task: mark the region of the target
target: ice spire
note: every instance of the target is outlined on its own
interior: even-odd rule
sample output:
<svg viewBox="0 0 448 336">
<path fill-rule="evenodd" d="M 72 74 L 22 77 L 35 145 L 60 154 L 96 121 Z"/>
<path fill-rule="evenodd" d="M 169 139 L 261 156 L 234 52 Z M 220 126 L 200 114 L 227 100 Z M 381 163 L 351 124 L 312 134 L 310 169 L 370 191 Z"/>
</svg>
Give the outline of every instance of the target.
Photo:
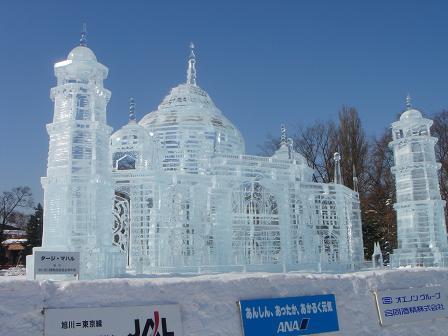
<svg viewBox="0 0 448 336">
<path fill-rule="evenodd" d="M 375 242 L 374 245 L 374 251 L 372 255 L 372 264 L 373 268 L 382 268 L 384 267 L 384 263 L 382 255 L 381 248 L 379 242 Z"/>
<path fill-rule="evenodd" d="M 356 192 L 358 192 L 358 180 L 356 172 L 355 166 L 353 163 L 353 190 Z"/>
<path fill-rule="evenodd" d="M 129 122 L 131 122 L 135 123 L 136 121 L 135 108 L 135 104 L 134 99 L 132 96 L 129 101 Z"/>
<path fill-rule="evenodd" d="M 410 95 L 408 92 L 406 99 L 406 110 L 408 110 L 412 109 L 412 100 Z"/>
<path fill-rule="evenodd" d="M 342 180 L 341 169 L 340 165 L 341 155 L 337 152 L 335 152 L 334 155 L 335 166 L 334 171 L 334 183 L 337 184 L 342 184 Z"/>
<path fill-rule="evenodd" d="M 190 53 L 188 61 L 187 80 L 187 84 L 195 85 L 196 87 L 196 70 L 195 65 L 196 61 L 196 57 L 194 51 L 194 47 L 195 49 L 193 42 L 191 42 L 190 45 Z"/>
<path fill-rule="evenodd" d="M 281 133 L 280 146 L 287 145 L 287 137 L 286 128 L 284 124 L 282 124 L 281 127 Z"/>
<path fill-rule="evenodd" d="M 86 47 L 87 45 L 87 27 L 86 23 L 83 23 L 83 27 L 81 33 L 80 42 L 80 46 L 82 46 Z"/>
</svg>

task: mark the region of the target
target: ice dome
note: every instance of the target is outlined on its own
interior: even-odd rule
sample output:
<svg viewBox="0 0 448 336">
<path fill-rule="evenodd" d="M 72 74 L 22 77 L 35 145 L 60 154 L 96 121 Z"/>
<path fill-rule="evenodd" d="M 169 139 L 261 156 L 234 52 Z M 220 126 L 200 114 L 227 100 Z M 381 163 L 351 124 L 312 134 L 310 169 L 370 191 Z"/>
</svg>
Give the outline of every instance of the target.
<svg viewBox="0 0 448 336">
<path fill-rule="evenodd" d="M 239 131 L 222 113 L 216 106 L 209 95 L 196 84 L 195 56 L 192 49 L 188 62 L 187 81 L 172 89 L 159 105 L 156 111 L 149 113 L 139 123 L 148 130 L 149 134 L 154 136 L 165 149 L 165 154 L 164 166 L 166 170 L 179 170 L 191 173 L 203 173 L 207 168 L 210 158 L 216 155 L 230 154 L 237 155 L 244 154 L 245 150 L 244 139 Z"/>
<path fill-rule="evenodd" d="M 400 116 L 400 121 L 402 121 L 408 119 L 422 118 L 422 113 L 416 109 L 412 108 L 407 110 Z"/>
<path fill-rule="evenodd" d="M 137 123 L 135 117 L 135 104 L 133 98 L 130 99 L 129 114 L 129 122 L 124 126 L 111 135 L 110 139 L 113 167 L 119 170 L 135 169 L 149 164 L 153 164 L 154 159 L 149 148 L 154 148 L 154 138 L 149 134 L 145 128 Z"/>
<path fill-rule="evenodd" d="M 189 84 L 182 84 L 172 89 L 172 90 L 163 100 L 157 110 L 146 115 L 139 123 L 146 128 L 152 133 L 157 135 L 168 144 L 174 129 L 178 132 L 183 133 L 191 133 L 197 136 L 201 135 L 213 148 L 215 153 L 228 154 L 244 154 L 244 141 L 242 136 L 238 129 L 227 119 L 215 105 L 209 95 L 203 90 L 197 86 Z M 191 142 L 192 138 L 185 138 L 186 142 L 179 145 L 188 147 L 191 145 L 196 146 Z"/>
<path fill-rule="evenodd" d="M 67 57 L 68 60 L 77 61 L 97 61 L 97 59 L 95 55 L 91 49 L 85 46 L 80 45 L 71 50 L 68 56 Z"/>
<path fill-rule="evenodd" d="M 405 112 L 402 113 L 399 119 L 401 121 L 403 121 L 409 119 L 413 119 L 422 118 L 422 113 L 418 110 L 412 107 L 411 98 L 412 97 L 408 94 L 406 98 L 406 108 Z"/>
</svg>

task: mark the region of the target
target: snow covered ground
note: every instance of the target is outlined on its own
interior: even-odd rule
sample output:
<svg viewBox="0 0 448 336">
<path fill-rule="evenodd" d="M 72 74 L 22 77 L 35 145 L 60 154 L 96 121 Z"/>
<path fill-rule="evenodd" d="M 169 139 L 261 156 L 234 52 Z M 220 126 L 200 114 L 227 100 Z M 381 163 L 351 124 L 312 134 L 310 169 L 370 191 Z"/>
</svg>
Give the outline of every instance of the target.
<svg viewBox="0 0 448 336">
<path fill-rule="evenodd" d="M 341 332 L 324 334 L 327 335 L 426 335 L 448 335 L 448 318 L 384 327 L 379 325 L 373 293 L 377 289 L 381 290 L 440 285 L 448 291 L 448 269 L 401 269 L 399 270 L 369 271 L 341 275 L 331 274 L 288 273 L 284 274 L 260 273 L 234 273 L 193 276 L 171 276 L 144 278 L 111 279 L 107 280 L 61 282 L 51 281 L 26 281 L 23 276 L 0 276 L 0 336 L 36 336 L 43 335 L 44 319 L 41 308 L 132 306 L 153 304 L 180 303 L 184 331 L 185 335 L 233 335 L 238 336 L 242 335 L 239 313 L 236 303 L 239 299 L 248 299 L 310 295 L 331 293 L 335 294 Z"/>
</svg>

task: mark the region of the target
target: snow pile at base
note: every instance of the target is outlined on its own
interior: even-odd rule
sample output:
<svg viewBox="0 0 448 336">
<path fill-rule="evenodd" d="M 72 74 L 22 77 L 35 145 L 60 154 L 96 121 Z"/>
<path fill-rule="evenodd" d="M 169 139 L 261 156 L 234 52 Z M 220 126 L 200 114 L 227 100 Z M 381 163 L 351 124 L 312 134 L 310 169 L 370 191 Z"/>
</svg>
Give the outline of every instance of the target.
<svg viewBox="0 0 448 336">
<path fill-rule="evenodd" d="M 374 290 L 380 290 L 441 285 L 446 291 L 448 284 L 448 269 L 400 269 L 398 270 L 368 271 L 341 275 L 329 274 L 285 273 L 286 274 L 254 273 L 243 274 L 233 273 L 195 276 L 113 279 L 106 280 L 62 282 L 48 281 L 27 281 L 20 277 L 0 277 L 0 336 L 36 336 L 43 335 L 44 319 L 41 308 L 98 307 L 129 306 L 172 303 L 180 303 L 184 334 L 193 336 L 200 335 L 212 336 L 217 335 L 242 335 L 240 317 L 236 302 L 240 299 L 248 299 L 313 295 L 333 293 L 336 297 L 340 328 L 340 332 L 324 335 L 395 335 L 448 335 L 448 318 L 384 327 L 379 325 L 373 293 Z"/>
<path fill-rule="evenodd" d="M 22 266 L 14 266 L 16 267 L 11 267 L 7 269 L 0 271 L 0 275 L 9 276 L 25 276 L 26 274 L 26 269 Z"/>
</svg>

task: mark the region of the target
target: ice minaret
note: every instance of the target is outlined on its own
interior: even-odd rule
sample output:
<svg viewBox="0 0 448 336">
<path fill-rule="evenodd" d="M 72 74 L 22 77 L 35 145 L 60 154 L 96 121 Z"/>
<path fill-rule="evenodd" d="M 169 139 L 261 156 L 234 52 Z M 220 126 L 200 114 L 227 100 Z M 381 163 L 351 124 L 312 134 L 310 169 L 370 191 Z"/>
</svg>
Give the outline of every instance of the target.
<svg viewBox="0 0 448 336">
<path fill-rule="evenodd" d="M 286 128 L 284 124 L 282 124 L 281 127 L 281 137 L 280 144 L 281 146 L 286 145 L 287 145 L 287 137 Z"/>
<path fill-rule="evenodd" d="M 51 91 L 51 98 L 54 102 L 54 115 L 52 123 L 46 125 L 49 136 L 49 151 L 46 177 L 42 178 L 44 193 L 44 231 L 41 251 L 79 251 L 81 256 L 80 279 L 86 279 L 112 277 L 124 272 L 124 259 L 116 248 L 112 246 L 112 228 L 113 188 L 111 182 L 109 147 L 109 138 L 112 128 L 106 124 L 106 109 L 111 93 L 103 87 L 103 80 L 107 77 L 108 68 L 98 62 L 94 53 L 87 46 L 87 38 L 85 28 L 81 35 L 80 44 L 71 51 L 66 60 L 56 63 L 54 67 L 57 84 Z"/>
<path fill-rule="evenodd" d="M 196 69 L 195 65 L 196 61 L 196 57 L 194 51 L 194 45 L 191 41 L 190 46 L 190 53 L 188 62 L 187 77 L 187 84 L 196 85 Z"/>
<path fill-rule="evenodd" d="M 406 109 L 397 121 L 392 124 L 393 141 L 388 145 L 393 149 L 395 165 L 391 170 L 395 177 L 397 202 L 394 206 L 397 213 L 397 226 L 398 246 L 391 257 L 391 265 L 396 267 L 409 265 L 414 266 L 448 266 L 448 247 L 444 213 L 445 202 L 441 199 L 438 178 L 438 170 L 441 164 L 436 162 L 434 146 L 438 139 L 430 135 L 430 128 L 432 120 L 423 118 L 421 112 L 412 107 L 410 95 L 406 99 Z"/>
<path fill-rule="evenodd" d="M 341 155 L 337 152 L 335 152 L 334 155 L 335 166 L 334 171 L 334 183 L 337 184 L 343 184 L 342 180 L 341 169 L 340 165 Z"/>
<path fill-rule="evenodd" d="M 356 169 L 354 164 L 353 167 L 353 189 L 355 192 L 359 192 L 359 188 L 358 183 L 359 185 L 358 178 L 356 173 Z"/>
<path fill-rule="evenodd" d="M 381 248 L 379 244 L 379 242 L 375 242 L 374 245 L 374 251 L 372 255 L 372 267 L 375 268 L 384 268 L 384 263 L 382 255 Z"/>
</svg>

